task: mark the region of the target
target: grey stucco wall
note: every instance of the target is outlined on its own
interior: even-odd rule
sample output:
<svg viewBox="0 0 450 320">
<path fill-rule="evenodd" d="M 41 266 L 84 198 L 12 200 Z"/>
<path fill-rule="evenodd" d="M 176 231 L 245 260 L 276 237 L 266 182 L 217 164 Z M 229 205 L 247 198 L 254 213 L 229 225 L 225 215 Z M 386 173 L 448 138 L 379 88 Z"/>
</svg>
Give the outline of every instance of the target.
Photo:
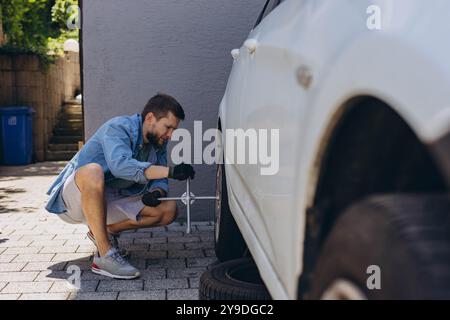
<svg viewBox="0 0 450 320">
<path fill-rule="evenodd" d="M 85 135 L 87 140 L 103 122 L 115 116 L 140 112 L 150 97 L 160 90 L 173 95 L 184 107 L 187 117 L 180 127 L 192 130 L 194 120 L 203 120 L 203 130 L 216 127 L 217 110 L 225 89 L 232 61 L 230 53 L 231 49 L 241 47 L 266 0 L 126 0 L 83 0 L 83 90 L 85 126 Z M 192 191 L 197 195 L 213 195 L 215 191 L 215 166 L 205 165 L 195 165 L 196 177 L 192 184 Z M 192 220 L 209 220 L 213 218 L 214 201 L 198 201 L 193 205 Z M 171 196 L 177 196 L 184 192 L 185 184 L 171 182 Z M 185 214 L 184 206 L 180 206 L 182 218 Z"/>
</svg>

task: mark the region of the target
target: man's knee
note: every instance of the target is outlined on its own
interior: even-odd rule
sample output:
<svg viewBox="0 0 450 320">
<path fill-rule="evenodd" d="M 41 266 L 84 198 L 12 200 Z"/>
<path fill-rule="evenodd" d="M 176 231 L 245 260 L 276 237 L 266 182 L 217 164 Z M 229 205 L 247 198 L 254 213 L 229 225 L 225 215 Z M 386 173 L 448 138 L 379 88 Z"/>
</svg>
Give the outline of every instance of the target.
<svg viewBox="0 0 450 320">
<path fill-rule="evenodd" d="M 178 210 L 175 201 L 166 201 L 165 204 L 164 202 L 165 206 L 161 211 L 162 211 L 162 216 L 160 224 L 163 225 L 168 225 L 175 221 L 178 215 Z"/>
<path fill-rule="evenodd" d="M 75 175 L 75 181 L 78 187 L 82 192 L 85 190 L 89 191 L 96 190 L 104 190 L 104 173 L 102 168 L 99 164 L 95 163 L 90 163 L 78 169 Z"/>
<path fill-rule="evenodd" d="M 153 223 L 160 226 L 167 225 L 171 223 L 177 218 L 178 212 L 175 201 L 163 201 L 159 206 L 155 207 L 150 207 L 146 206 L 141 210 L 140 214 L 143 216 L 150 217 L 153 219 Z"/>
</svg>

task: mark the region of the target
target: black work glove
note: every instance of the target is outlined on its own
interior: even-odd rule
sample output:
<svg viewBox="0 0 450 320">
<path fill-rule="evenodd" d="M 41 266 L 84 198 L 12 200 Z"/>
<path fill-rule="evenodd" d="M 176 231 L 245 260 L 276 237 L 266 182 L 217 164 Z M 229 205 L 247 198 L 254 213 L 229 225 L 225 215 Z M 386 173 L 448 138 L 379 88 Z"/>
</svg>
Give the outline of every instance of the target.
<svg viewBox="0 0 450 320">
<path fill-rule="evenodd" d="M 189 178 L 194 179 L 195 173 L 194 169 L 191 165 L 182 163 L 182 164 L 177 165 L 169 168 L 169 173 L 168 177 L 173 179 L 180 180 L 180 181 L 185 180 Z"/>
<path fill-rule="evenodd" d="M 157 199 L 166 196 L 165 192 L 158 189 L 151 192 L 145 193 L 142 197 L 142 201 L 144 204 L 145 205 L 151 207 L 156 207 L 161 204 L 161 201 Z"/>
</svg>

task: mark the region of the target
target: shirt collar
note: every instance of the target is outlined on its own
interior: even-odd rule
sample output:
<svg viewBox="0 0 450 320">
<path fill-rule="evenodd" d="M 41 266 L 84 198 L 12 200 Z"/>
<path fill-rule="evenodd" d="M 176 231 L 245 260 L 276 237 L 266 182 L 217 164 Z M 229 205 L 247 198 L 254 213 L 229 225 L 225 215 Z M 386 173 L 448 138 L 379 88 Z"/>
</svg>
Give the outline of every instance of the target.
<svg viewBox="0 0 450 320">
<path fill-rule="evenodd" d="M 138 134 L 137 145 L 140 146 L 143 144 L 143 134 L 142 129 L 143 131 L 142 122 L 142 118 L 141 114 L 137 114 L 138 130 Z"/>
</svg>

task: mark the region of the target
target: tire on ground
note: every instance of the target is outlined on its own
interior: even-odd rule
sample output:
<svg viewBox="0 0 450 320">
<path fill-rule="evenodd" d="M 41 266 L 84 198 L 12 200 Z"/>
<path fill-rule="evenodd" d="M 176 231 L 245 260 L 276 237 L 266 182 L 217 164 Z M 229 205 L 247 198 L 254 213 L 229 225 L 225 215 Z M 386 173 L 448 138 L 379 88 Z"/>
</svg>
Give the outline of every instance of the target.
<svg viewBox="0 0 450 320">
<path fill-rule="evenodd" d="M 315 299 L 321 298 L 325 291 L 338 280 L 345 280 L 355 285 L 368 299 L 450 299 L 450 201 L 448 195 L 384 195 L 369 198 L 353 205 L 339 217 L 324 245 L 316 266 L 311 285 L 310 298 Z M 367 269 L 374 265 L 379 268 L 381 289 L 369 288 L 376 278 L 368 279 L 375 273 Z"/>
<path fill-rule="evenodd" d="M 267 300 L 271 299 L 270 295 L 267 290 L 260 277 L 256 266 L 251 258 L 242 258 L 221 263 L 204 272 L 200 280 L 199 296 L 200 300 Z"/>
</svg>

